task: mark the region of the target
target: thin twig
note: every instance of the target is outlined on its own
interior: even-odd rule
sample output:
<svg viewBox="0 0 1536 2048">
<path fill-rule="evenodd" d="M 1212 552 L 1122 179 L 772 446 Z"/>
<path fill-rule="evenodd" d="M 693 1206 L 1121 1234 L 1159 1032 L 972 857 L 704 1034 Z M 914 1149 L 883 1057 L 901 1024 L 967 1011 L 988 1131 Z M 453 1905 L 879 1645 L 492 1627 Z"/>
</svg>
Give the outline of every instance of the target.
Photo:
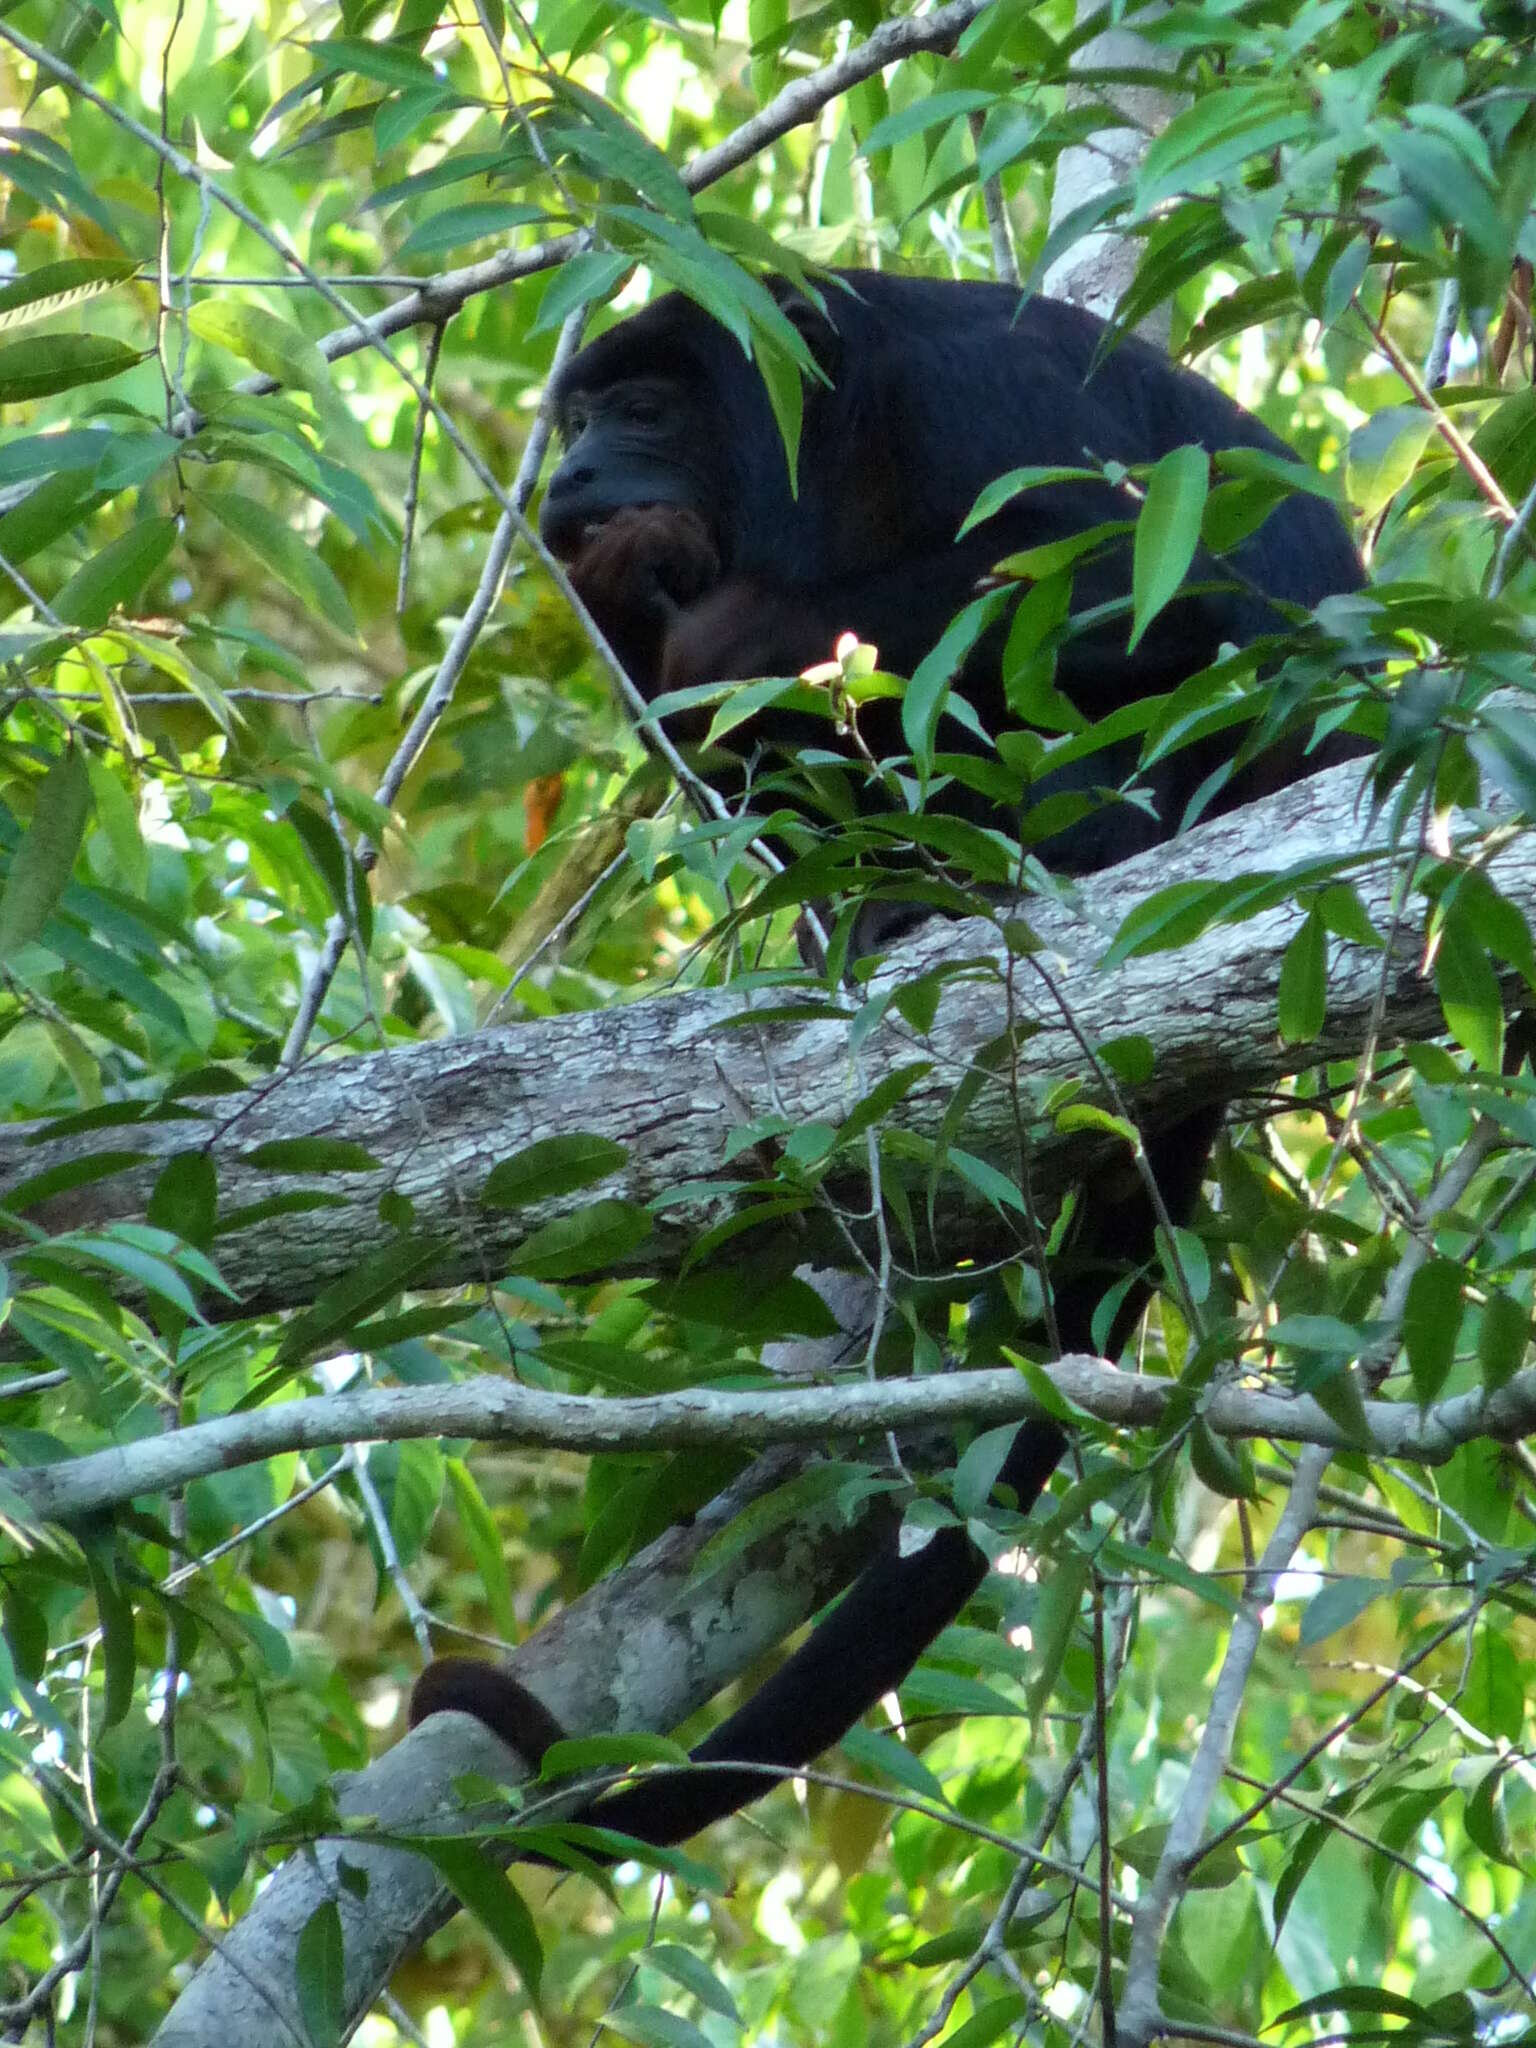
<svg viewBox="0 0 1536 2048">
<path fill-rule="evenodd" d="M 1210 1810 L 1226 1771 L 1250 1672 L 1262 1639 L 1265 1612 L 1272 1602 L 1278 1577 L 1287 1569 L 1316 1512 L 1317 1494 L 1332 1455 L 1324 1447 L 1308 1447 L 1298 1460 L 1289 1497 L 1243 1595 L 1213 1692 L 1206 1722 L 1179 1805 L 1170 1825 L 1157 1869 L 1135 1911 L 1121 2015 L 1124 2038 L 1131 2048 L 1145 2048 L 1165 2027 L 1158 1994 L 1160 1964 L 1168 1928 L 1195 1864 L 1205 1852 L 1202 1841 Z"/>
</svg>

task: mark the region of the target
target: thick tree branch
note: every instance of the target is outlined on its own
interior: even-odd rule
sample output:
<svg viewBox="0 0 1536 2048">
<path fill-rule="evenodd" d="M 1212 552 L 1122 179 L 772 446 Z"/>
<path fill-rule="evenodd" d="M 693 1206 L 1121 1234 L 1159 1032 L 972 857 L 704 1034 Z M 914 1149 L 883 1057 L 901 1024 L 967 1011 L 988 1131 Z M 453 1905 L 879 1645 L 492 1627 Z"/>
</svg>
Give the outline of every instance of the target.
<svg viewBox="0 0 1536 2048">
<path fill-rule="evenodd" d="M 840 1587 L 890 1529 L 889 1511 L 879 1506 L 849 1527 L 832 1508 L 807 1514 L 700 1578 L 694 1572 L 701 1550 L 754 1498 L 792 1476 L 800 1461 L 793 1453 L 766 1456 L 685 1528 L 673 1528 L 637 1558 L 545 1624 L 508 1664 L 572 1733 L 675 1727 Z M 219 1943 L 154 2037 L 154 2048 L 283 2048 L 306 2036 L 299 2021 L 293 1959 L 299 1935 L 318 1907 L 333 1899 L 342 1917 L 345 1966 L 344 2008 L 351 2021 L 368 2008 L 398 1963 L 456 1908 L 423 1856 L 349 1837 L 289 1856 L 244 1919 Z M 455 1783 L 468 1774 L 514 1782 L 521 1776 L 508 1749 L 469 1716 L 436 1715 L 340 1789 L 342 1814 L 399 1833 L 463 1830 L 467 1820 Z M 366 1897 L 337 1876 L 340 1859 L 367 1876 Z"/>
<path fill-rule="evenodd" d="M 317 1062 L 244 1093 L 178 1106 L 181 1116 L 50 1138 L 43 1126 L 0 1131 L 0 1185 L 54 1232 L 142 1217 L 157 1176 L 172 1154 L 201 1149 L 215 1161 L 224 1229 L 213 1249 L 234 1300 L 206 1302 L 209 1313 L 272 1311 L 307 1303 L 374 1255 L 400 1256 L 400 1281 L 425 1288 L 500 1276 L 529 1232 L 599 1195 L 659 1206 L 652 1233 L 614 1268 L 664 1273 L 734 1206 L 720 1169 L 727 1134 L 759 1115 L 841 1124 L 869 1088 L 900 1067 L 925 1066 L 887 1122 L 924 1140 L 959 1144 L 1014 1170 L 1020 1108 L 1004 1073 L 982 1082 L 958 1132 L 948 1128 L 954 1094 L 1010 1029 L 1034 1026 L 1017 1059 L 1026 1089 L 1042 1095 L 1065 1080 L 1083 1081 L 1083 1100 L 1104 1102 L 1082 1047 L 1137 1032 L 1155 1055 L 1149 1080 L 1119 1093 L 1138 1118 L 1157 1126 L 1209 1101 L 1272 1088 L 1299 1060 L 1275 1035 L 1275 983 L 1300 913 L 1286 901 L 1238 924 L 1217 926 L 1181 949 L 1099 966 L 1108 940 L 1138 901 L 1172 884 L 1295 871 L 1361 847 L 1360 768 L 1348 763 L 1097 876 L 1080 891 L 1080 910 L 1039 898 L 1025 906 L 1040 952 L 1009 963 L 991 926 L 935 922 L 894 953 L 875 991 L 915 973 L 971 962 L 946 982 L 933 1028 L 920 1037 L 889 1011 L 849 1057 L 846 1007 L 830 1002 L 820 1019 L 746 1024 L 753 1000 L 727 990 L 695 992 L 374 1055 Z M 1394 955 L 1337 943 L 1331 959 L 1328 1020 L 1307 1061 L 1355 1052 L 1384 989 L 1384 1028 L 1402 1038 L 1443 1029 L 1434 987 L 1420 971 L 1422 903 L 1392 921 L 1398 864 L 1378 845 L 1350 873 L 1380 932 L 1396 932 Z M 623 1144 L 627 1163 L 597 1187 L 506 1211 L 480 1203 L 489 1169 L 533 1141 L 575 1128 Z M 302 1175 L 271 1168 L 263 1146 L 317 1134 L 362 1145 L 376 1167 Z M 949 1179 L 938 1212 L 939 1256 L 989 1243 L 997 1220 L 959 1179 Z M 761 1227 L 739 1241 L 759 1263 L 780 1251 L 789 1265 L 843 1246 L 827 1213 L 809 1205 L 777 1249 Z M 1044 1195 L 1084 1168 L 1085 1137 L 1049 1122 L 1032 1136 L 1031 1184 Z M 1536 850 L 1522 833 L 1489 857 L 1486 872 L 1527 916 L 1536 918 Z M 386 1190 L 408 1197 L 415 1219 L 409 1243 L 393 1241 L 377 1210 Z M 72 1175 L 92 1157 L 106 1176 L 49 1196 L 50 1176 Z M 273 1198 L 309 1193 L 324 1213 L 270 1214 Z M 865 1162 L 860 1146 L 848 1172 L 854 1206 Z M 257 1204 L 256 1219 L 236 1228 L 238 1211 Z"/>
</svg>

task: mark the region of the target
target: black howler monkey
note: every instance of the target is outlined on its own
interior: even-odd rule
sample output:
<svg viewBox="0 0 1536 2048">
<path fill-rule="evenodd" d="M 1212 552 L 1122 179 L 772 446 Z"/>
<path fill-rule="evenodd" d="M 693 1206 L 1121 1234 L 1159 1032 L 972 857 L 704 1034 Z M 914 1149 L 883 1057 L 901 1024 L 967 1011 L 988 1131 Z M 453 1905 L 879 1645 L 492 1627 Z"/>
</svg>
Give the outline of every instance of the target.
<svg viewBox="0 0 1536 2048">
<path fill-rule="evenodd" d="M 774 289 L 827 380 L 807 383 L 797 495 L 761 378 L 728 331 L 684 297 L 668 296 L 594 340 L 564 371 L 556 395 L 565 453 L 546 490 L 541 530 L 642 693 L 799 670 L 827 658 L 845 630 L 877 646 L 882 668 L 908 676 L 1002 557 L 1121 521 L 1077 566 L 1055 685 L 1089 720 L 1175 686 L 1214 660 L 1224 643 L 1247 644 L 1286 625 L 1285 606 L 1305 611 L 1363 581 L 1354 545 L 1332 505 L 1304 491 L 1284 498 L 1223 560 L 1198 560 L 1190 589 L 1127 651 L 1133 498 L 1111 480 L 1062 479 L 1024 492 L 960 540 L 955 536 L 983 487 L 1012 468 L 1148 464 L 1181 445 L 1287 453 L 1267 429 L 1213 387 L 1132 338 L 1107 347 L 1104 324 L 1081 309 L 988 285 L 847 272 L 824 283 L 825 311 L 784 283 Z M 899 1681 L 980 1584 L 986 1562 L 962 1529 L 948 1529 L 907 1557 L 892 1544 L 770 1681 L 693 1752 L 698 1761 L 798 1767 L 810 1762 Z M 1155 805 L 1101 804 L 1052 834 L 1039 850 L 1050 867 L 1083 874 L 1172 835 L 1188 802 L 1237 745 L 1230 727 L 1167 759 L 1148 779 Z M 1079 1199 L 1078 1236 L 1087 1262 L 1052 1279 L 1056 1326 L 1067 1349 L 1086 1348 L 1106 1255 L 1133 1267 L 1150 1255 L 1152 1217 L 1141 1183 L 1104 1175 Z M 765 1790 L 758 1771 L 665 1774 L 600 1799 L 581 1816 L 658 1846 L 679 1841 Z M 413 1693 L 411 1721 L 450 1706 L 473 1712 L 534 1762 L 558 1731 L 541 1705 L 495 1666 L 445 1658 L 426 1669 Z M 1150 1141 L 1151 1163 L 1171 1215 L 1190 1213 L 1221 1110 L 1215 1106 Z M 1000 1476 L 1026 1511 L 1044 1487 L 1065 1443 L 1054 1424 L 1022 1426 Z M 990 731 L 1010 724 L 1000 633 L 991 634 L 969 656 L 958 685 Z M 835 745 L 828 722 L 769 708 L 731 738 L 782 752 Z M 1302 747 L 1295 739 L 1232 776 L 1210 807 L 1227 809 L 1297 775 Z M 862 707 L 860 735 L 878 759 L 903 753 L 898 707 L 887 700 Z M 1135 745 L 1078 771 L 1073 787 L 1119 782 L 1135 764 Z M 986 818 L 997 812 L 959 779 L 939 800 Z M 1115 1322 L 1122 1338 L 1146 1294 L 1127 1294 Z"/>
</svg>

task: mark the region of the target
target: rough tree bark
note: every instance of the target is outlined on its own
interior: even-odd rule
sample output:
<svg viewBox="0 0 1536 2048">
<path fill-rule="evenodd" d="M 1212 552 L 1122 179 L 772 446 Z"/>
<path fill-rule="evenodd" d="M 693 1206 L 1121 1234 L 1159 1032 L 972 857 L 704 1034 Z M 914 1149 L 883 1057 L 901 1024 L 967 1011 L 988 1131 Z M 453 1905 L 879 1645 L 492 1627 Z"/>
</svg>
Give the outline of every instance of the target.
<svg viewBox="0 0 1536 2048">
<path fill-rule="evenodd" d="M 889 1514 L 878 1506 L 848 1527 L 833 1513 L 807 1516 L 735 1557 L 701 1584 L 692 1575 L 700 1552 L 749 1501 L 791 1476 L 804 1460 L 792 1452 L 767 1455 L 685 1528 L 675 1528 L 540 1629 L 509 1663 L 571 1733 L 675 1727 L 847 1581 L 889 1526 Z M 291 2048 L 306 2041 L 296 1994 L 294 1959 L 299 1936 L 317 1909 L 333 1901 L 341 1916 L 344 1945 L 344 2008 L 350 2025 L 366 2011 L 397 1965 L 457 1908 L 426 1857 L 349 1835 L 289 1856 L 250 1911 L 207 1958 L 153 2038 L 155 2048 Z M 455 1783 L 468 1774 L 514 1783 L 524 1776 L 509 1750 L 470 1716 L 437 1715 L 339 1788 L 342 1815 L 400 1835 L 463 1831 L 467 1820 Z M 342 1860 L 367 1880 L 364 1896 L 337 1874 Z"/>
<path fill-rule="evenodd" d="M 1186 102 L 1183 95 L 1148 82 L 1070 88 L 1068 106 L 1101 106 L 1106 123 L 1086 141 L 1061 151 L 1052 191 L 1050 226 L 1054 232 L 1078 210 L 1120 184 L 1132 182 L 1148 143 Z M 1113 321 L 1121 299 L 1134 281 L 1143 251 L 1142 241 L 1112 228 L 1081 233 L 1047 270 L 1041 284 L 1046 296 L 1071 301 Z M 1073 54 L 1073 72 L 1097 70 L 1173 74 L 1177 53 L 1159 48 L 1130 26 L 1103 29 Z M 1143 337 L 1166 348 L 1171 330 L 1172 304 L 1167 301 L 1137 327 Z M 1104 11 L 1097 0 L 1080 0 L 1076 12 L 1078 26 Z M 1158 10 L 1142 8 L 1134 20 L 1145 24 Z"/>
<path fill-rule="evenodd" d="M 328 1202 L 322 1213 L 266 1214 L 215 1239 L 214 1255 L 232 1296 L 204 1304 L 211 1315 L 300 1307 L 380 1253 L 399 1261 L 399 1279 L 419 1289 L 493 1278 L 515 1266 L 518 1246 L 531 1231 L 601 1195 L 647 1204 L 703 1181 L 712 1189 L 664 1202 L 648 1239 L 613 1260 L 612 1271 L 667 1272 L 734 1203 L 720 1162 L 727 1133 L 761 1114 L 839 1124 L 872 1087 L 901 1066 L 927 1067 L 887 1121 L 928 1140 L 943 1134 L 956 1087 L 1010 1028 L 1034 1025 L 1016 1060 L 1026 1102 L 1075 1077 L 1087 1102 L 1105 1101 L 1082 1048 L 1135 1031 L 1153 1050 L 1151 1077 L 1120 1092 L 1137 1118 L 1156 1126 L 1210 1099 L 1270 1089 L 1299 1063 L 1354 1054 L 1380 997 L 1385 1034 L 1402 1038 L 1443 1028 L 1433 984 L 1421 971 L 1424 901 L 1394 902 L 1404 857 L 1366 839 L 1359 764 L 1344 764 L 1103 873 L 1059 903 L 1035 898 L 1022 907 L 1040 950 L 1011 960 L 988 924 L 931 923 L 894 953 L 871 996 L 915 975 L 973 962 L 946 982 L 932 1029 L 918 1035 L 892 1011 L 848 1054 L 849 1007 L 830 1002 L 819 1019 L 745 1024 L 753 1001 L 729 990 L 695 992 L 374 1055 L 317 1061 L 251 1091 L 185 1105 L 186 1119 L 134 1123 L 53 1139 L 34 1126 L 0 1131 L 0 1196 L 55 1232 L 140 1216 L 168 1156 L 206 1149 L 217 1168 L 221 1217 L 308 1190 Z M 1305 1052 L 1279 1044 L 1274 1025 L 1279 962 L 1301 915 L 1288 901 L 1188 944 L 1102 968 L 1104 949 L 1126 915 L 1150 893 L 1178 884 L 1287 873 L 1353 854 L 1350 877 L 1392 951 L 1332 945 L 1327 1025 Z M 600 1185 L 509 1211 L 482 1206 L 479 1195 L 492 1166 L 530 1143 L 575 1128 L 618 1141 L 629 1157 Z M 1017 1104 L 1006 1073 L 981 1086 L 952 1140 L 1012 1171 L 1017 1165 Z M 263 1146 L 318 1134 L 361 1144 L 378 1164 L 363 1171 L 299 1175 L 263 1164 Z M 794 1264 L 843 1249 L 825 1212 L 807 1207 L 777 1244 L 763 1227 L 736 1241 L 735 1256 Z M 958 1179 L 947 1179 L 934 1256 L 976 1253 L 995 1242 L 996 1218 Z M 1047 1195 L 1092 1161 L 1083 1136 L 1045 1124 L 1033 1135 L 1032 1185 Z M 1494 852 L 1487 872 L 1528 917 L 1536 918 L 1536 853 L 1521 835 Z M 411 1239 L 395 1240 L 379 1216 L 379 1196 L 392 1189 L 414 1205 Z M 93 1157 L 105 1176 L 50 1195 L 50 1181 Z M 862 1149 L 846 1191 L 861 1208 Z"/>
</svg>

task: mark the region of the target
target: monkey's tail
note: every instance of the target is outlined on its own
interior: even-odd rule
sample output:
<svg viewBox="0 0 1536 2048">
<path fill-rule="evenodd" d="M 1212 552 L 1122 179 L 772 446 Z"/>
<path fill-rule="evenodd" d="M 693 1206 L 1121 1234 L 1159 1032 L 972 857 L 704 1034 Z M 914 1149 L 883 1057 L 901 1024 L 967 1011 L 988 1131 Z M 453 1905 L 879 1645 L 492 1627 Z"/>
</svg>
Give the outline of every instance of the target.
<svg viewBox="0 0 1536 2048">
<path fill-rule="evenodd" d="M 633 1786 L 599 1798 L 578 1817 L 658 1847 L 680 1842 L 767 1792 L 774 1781 L 765 1766 L 792 1773 L 837 1743 L 873 1705 L 902 1682 L 931 1641 L 959 1614 L 985 1577 L 988 1561 L 962 1527 L 938 1530 L 921 1549 L 902 1557 L 894 1542 L 869 1564 L 830 1614 L 756 1692 L 693 1750 L 689 1762 L 722 1768 L 654 1773 Z M 1034 1505 L 1064 1451 L 1067 1439 L 1055 1423 L 1030 1421 L 1020 1427 L 998 1479 L 1013 1490 L 1021 1513 Z M 758 1767 L 732 1770 L 732 1763 Z"/>
</svg>

